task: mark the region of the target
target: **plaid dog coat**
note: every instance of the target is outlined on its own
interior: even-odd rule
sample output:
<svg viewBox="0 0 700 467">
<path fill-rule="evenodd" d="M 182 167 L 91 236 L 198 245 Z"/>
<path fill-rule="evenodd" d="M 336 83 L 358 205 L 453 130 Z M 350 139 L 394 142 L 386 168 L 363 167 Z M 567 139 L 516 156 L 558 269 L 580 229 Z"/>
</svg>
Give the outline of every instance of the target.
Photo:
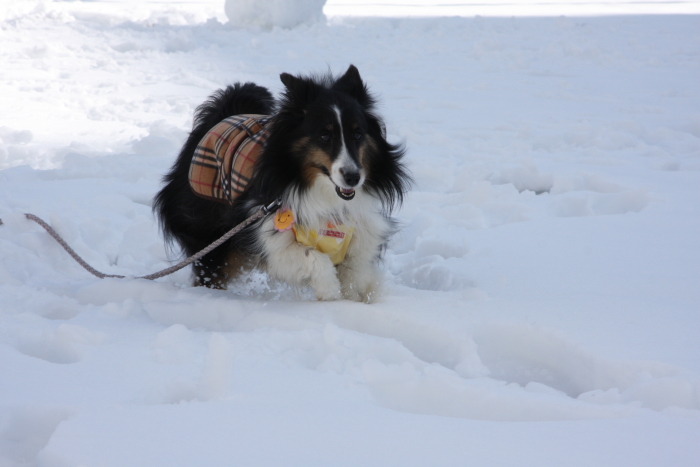
<svg viewBox="0 0 700 467">
<path fill-rule="evenodd" d="M 271 120 L 270 116 L 248 114 L 228 117 L 210 130 L 199 143 L 194 153 L 189 172 L 189 184 L 194 193 L 203 198 L 226 204 L 232 204 L 245 189 L 250 181 L 255 163 L 262 150 L 269 133 L 265 128 Z"/>
</svg>

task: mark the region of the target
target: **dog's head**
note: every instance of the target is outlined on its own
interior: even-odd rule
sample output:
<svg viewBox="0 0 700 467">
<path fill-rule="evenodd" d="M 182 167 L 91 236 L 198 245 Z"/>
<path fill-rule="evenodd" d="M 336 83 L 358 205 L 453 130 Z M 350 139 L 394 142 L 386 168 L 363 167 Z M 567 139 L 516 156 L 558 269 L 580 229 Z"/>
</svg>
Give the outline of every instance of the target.
<svg viewBox="0 0 700 467">
<path fill-rule="evenodd" d="M 326 177 L 333 183 L 337 196 L 346 201 L 352 200 L 359 189 L 383 190 L 377 172 L 389 161 L 397 164 L 393 172 L 400 171 L 399 176 L 403 176 L 398 159 L 402 153 L 401 148 L 386 143 L 383 124 L 373 112 L 374 100 L 360 76 L 358 69 L 351 65 L 345 73 L 337 79 L 329 76 L 303 77 L 283 73 L 280 78 L 285 86 L 279 117 L 288 123 L 293 142 L 291 149 L 296 160 L 300 162 L 304 184 L 311 185 L 320 177 Z M 404 192 L 401 185 L 396 193 L 389 196 L 391 203 Z M 384 177 L 393 177 L 392 173 L 385 171 Z"/>
<path fill-rule="evenodd" d="M 305 182 L 311 185 L 319 175 L 327 177 L 335 186 L 335 193 L 342 199 L 348 201 L 355 197 L 355 190 L 360 189 L 366 180 L 368 169 L 366 165 L 369 148 L 372 144 L 372 136 L 369 132 L 366 114 L 371 106 L 372 101 L 356 67 L 350 66 L 346 73 L 334 81 L 327 77 L 305 78 L 283 73 L 281 79 L 286 88 L 281 112 L 286 112 L 300 121 L 292 150 L 301 163 Z"/>
</svg>

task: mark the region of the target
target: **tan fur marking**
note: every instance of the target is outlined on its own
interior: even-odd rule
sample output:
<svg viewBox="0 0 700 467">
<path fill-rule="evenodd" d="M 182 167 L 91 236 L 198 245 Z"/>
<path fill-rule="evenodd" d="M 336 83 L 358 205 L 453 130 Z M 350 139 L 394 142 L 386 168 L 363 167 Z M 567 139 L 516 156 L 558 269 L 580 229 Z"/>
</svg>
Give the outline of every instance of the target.
<svg viewBox="0 0 700 467">
<path fill-rule="evenodd" d="M 295 142 L 292 146 L 292 149 L 302 161 L 302 178 L 307 185 L 310 185 L 318 175 L 322 175 L 323 171 L 318 167 L 325 167 L 329 173 L 331 169 L 329 156 L 324 151 L 310 143 L 311 138 L 305 137 Z"/>
<path fill-rule="evenodd" d="M 314 146 L 305 149 L 307 150 L 302 154 L 304 158 L 303 163 L 302 176 L 305 182 L 310 185 L 318 175 L 322 175 L 323 171 L 318 167 L 325 167 L 329 174 L 331 170 L 331 162 L 326 152 Z"/>
<path fill-rule="evenodd" d="M 302 153 L 305 151 L 310 139 L 309 137 L 304 137 L 293 143 L 292 148 L 292 150 L 296 153 Z"/>
</svg>

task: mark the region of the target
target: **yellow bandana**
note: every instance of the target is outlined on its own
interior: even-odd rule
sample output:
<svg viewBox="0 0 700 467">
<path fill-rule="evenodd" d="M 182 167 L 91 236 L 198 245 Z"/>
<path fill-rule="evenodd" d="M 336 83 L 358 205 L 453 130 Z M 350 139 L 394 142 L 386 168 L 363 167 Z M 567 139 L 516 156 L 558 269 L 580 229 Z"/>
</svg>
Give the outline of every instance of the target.
<svg viewBox="0 0 700 467">
<path fill-rule="evenodd" d="M 284 209 L 278 211 L 275 217 L 274 222 L 275 229 L 279 231 L 286 231 L 291 227 L 294 233 L 297 242 L 328 255 L 334 265 L 340 264 L 344 259 L 348 249 L 354 231 L 354 227 L 349 227 L 344 224 L 338 225 L 328 222 L 325 228 L 318 231 L 314 229 L 308 229 L 295 223 L 294 215 L 291 210 Z"/>
</svg>

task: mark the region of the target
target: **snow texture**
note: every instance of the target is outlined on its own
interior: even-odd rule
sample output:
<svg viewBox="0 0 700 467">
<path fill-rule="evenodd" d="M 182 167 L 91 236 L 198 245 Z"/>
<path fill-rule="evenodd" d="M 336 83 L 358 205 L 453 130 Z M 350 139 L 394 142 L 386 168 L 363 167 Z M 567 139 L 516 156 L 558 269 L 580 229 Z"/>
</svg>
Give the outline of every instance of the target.
<svg viewBox="0 0 700 467">
<path fill-rule="evenodd" d="M 0 6 L 0 219 L 0 467 L 249 465 L 350 466 L 660 466 L 700 466 L 700 110 L 700 18 L 697 14 L 699 2 L 551 2 L 531 6 L 544 14 L 516 16 L 529 6 L 523 0 L 489 6 L 447 1 L 436 7 L 422 1 L 329 1 L 319 21 L 320 2 L 301 2 L 307 13 L 294 17 L 272 2 L 242 27 L 229 27 L 232 2 L 212 1 L 119 1 L 63 2 L 6 0 Z M 187 269 L 159 280 L 96 279 L 75 263 L 43 229 L 23 216 L 28 211 L 47 220 L 85 260 L 102 272 L 135 276 L 164 269 L 178 256 L 165 248 L 150 207 L 153 197 L 191 127 L 194 109 L 214 90 L 235 81 L 254 81 L 280 93 L 279 73 L 343 72 L 352 62 L 380 99 L 390 142 L 406 142 L 408 163 L 417 183 L 397 215 L 402 227 L 386 251 L 384 295 L 374 304 L 314 301 L 310 290 L 296 291 L 254 272 L 225 292 L 192 287 Z"/>
</svg>

